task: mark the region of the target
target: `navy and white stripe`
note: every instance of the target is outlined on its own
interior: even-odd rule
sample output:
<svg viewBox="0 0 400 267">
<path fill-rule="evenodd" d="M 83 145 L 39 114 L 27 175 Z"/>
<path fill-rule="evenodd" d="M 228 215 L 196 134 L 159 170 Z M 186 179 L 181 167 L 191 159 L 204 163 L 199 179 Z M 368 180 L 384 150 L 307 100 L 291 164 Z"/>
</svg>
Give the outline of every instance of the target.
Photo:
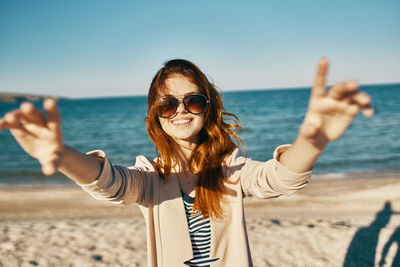
<svg viewBox="0 0 400 267">
<path fill-rule="evenodd" d="M 199 212 L 192 213 L 193 207 L 194 198 L 192 198 L 183 193 L 182 193 L 186 216 L 188 223 L 194 258 L 190 260 L 185 262 L 186 265 L 191 266 L 209 266 L 209 264 L 219 259 L 217 258 L 210 258 L 211 232 L 210 218 L 203 219 L 201 213 Z"/>
</svg>

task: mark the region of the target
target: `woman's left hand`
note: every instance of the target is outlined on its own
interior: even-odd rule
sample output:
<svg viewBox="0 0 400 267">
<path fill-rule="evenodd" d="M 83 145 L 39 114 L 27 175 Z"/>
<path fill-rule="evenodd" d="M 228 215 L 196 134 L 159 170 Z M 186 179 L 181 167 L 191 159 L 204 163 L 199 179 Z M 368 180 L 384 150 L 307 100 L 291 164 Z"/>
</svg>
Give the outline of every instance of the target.
<svg viewBox="0 0 400 267">
<path fill-rule="evenodd" d="M 365 116 L 372 116 L 374 111 L 371 107 L 371 100 L 369 96 L 362 92 L 358 91 L 358 82 L 352 81 L 335 84 L 328 91 L 326 87 L 326 81 L 328 66 L 328 62 L 326 58 L 322 58 L 319 62 L 315 79 L 311 92 L 308 109 L 305 116 L 304 121 L 300 128 L 299 135 L 290 148 L 283 152 L 280 156 L 279 161 L 293 172 L 302 173 L 311 170 L 314 164 L 328 143 L 337 139 L 344 133 L 358 113 L 361 109 Z"/>
<path fill-rule="evenodd" d="M 326 85 L 326 80 L 328 68 L 328 60 L 322 57 L 319 62 L 317 71 L 309 102 L 309 106 L 305 116 L 304 121 L 300 129 L 300 136 L 312 144 L 316 148 L 323 150 L 328 143 L 337 139 L 343 134 L 360 110 L 366 116 L 372 116 L 374 111 L 371 107 L 371 98 L 365 93 L 358 90 L 358 82 L 352 81 L 334 84 L 327 92 Z"/>
</svg>

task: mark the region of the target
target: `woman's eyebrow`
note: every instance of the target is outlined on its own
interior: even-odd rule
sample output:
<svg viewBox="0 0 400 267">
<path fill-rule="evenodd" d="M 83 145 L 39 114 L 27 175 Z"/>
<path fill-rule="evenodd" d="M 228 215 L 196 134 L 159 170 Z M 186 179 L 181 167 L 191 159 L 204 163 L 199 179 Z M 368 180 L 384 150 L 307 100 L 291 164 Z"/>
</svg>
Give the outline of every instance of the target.
<svg viewBox="0 0 400 267">
<path fill-rule="evenodd" d="M 192 91 L 187 93 L 186 92 L 185 96 L 193 94 L 198 94 L 198 92 Z"/>
<path fill-rule="evenodd" d="M 199 92 L 192 91 L 190 92 L 183 94 L 185 95 L 180 95 L 166 94 L 161 97 L 161 98 L 166 97 L 170 97 L 168 96 L 174 97 L 185 96 L 193 94 L 199 94 Z"/>
</svg>

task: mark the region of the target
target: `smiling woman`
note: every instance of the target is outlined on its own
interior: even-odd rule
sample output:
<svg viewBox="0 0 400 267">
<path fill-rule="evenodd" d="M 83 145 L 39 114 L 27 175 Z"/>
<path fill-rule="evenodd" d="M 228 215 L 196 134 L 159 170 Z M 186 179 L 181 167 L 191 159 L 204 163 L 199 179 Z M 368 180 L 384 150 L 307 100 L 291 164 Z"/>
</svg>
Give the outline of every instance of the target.
<svg viewBox="0 0 400 267">
<path fill-rule="evenodd" d="M 159 116 L 159 121 L 163 131 L 169 136 L 178 144 L 189 149 L 189 153 L 199 142 L 198 135 L 204 124 L 204 112 L 206 112 L 205 108 L 197 110 L 197 115 L 189 111 L 192 110 L 185 107 L 188 106 L 193 108 L 193 104 L 188 101 L 188 97 L 192 98 L 196 97 L 199 98 L 199 103 L 201 103 L 201 98 L 207 103 L 207 98 L 202 95 L 192 95 L 198 93 L 199 90 L 196 85 L 189 80 L 185 76 L 177 75 L 168 78 L 165 82 L 167 88 L 169 88 L 168 95 L 177 97 L 183 95 L 187 104 L 183 101 L 177 101 L 174 108 L 175 110 L 169 117 Z M 157 104 L 159 110 L 161 106 L 167 106 L 161 102 Z M 166 96 L 160 96 L 162 100 Z M 171 102 L 171 99 L 166 101 Z M 206 107 L 205 103 L 203 107 Z"/>
<path fill-rule="evenodd" d="M 149 107 L 155 107 L 149 109 L 147 127 L 151 139 L 160 153 L 162 161 L 157 161 L 157 169 L 167 178 L 170 172 L 189 171 L 195 175 L 180 184 L 191 184 L 193 187 L 185 187 L 187 195 L 196 196 L 194 203 L 194 208 L 199 210 L 204 216 L 213 215 L 220 218 L 222 214 L 220 203 L 223 191 L 222 163 L 225 159 L 237 146 L 230 137 L 232 136 L 241 141 L 232 129 L 238 129 L 240 124 L 227 124 L 222 117 L 222 102 L 216 89 L 207 79 L 197 66 L 187 61 L 178 59 L 169 61 L 165 65 L 154 78 L 150 87 L 148 103 Z M 167 95 L 170 100 L 172 96 L 184 96 L 183 101 L 175 101 L 174 112 L 165 118 L 159 115 L 160 106 L 165 106 L 163 100 Z M 231 115 L 225 112 L 225 116 Z M 191 105 L 194 110 L 190 109 Z"/>
<path fill-rule="evenodd" d="M 310 177 L 312 167 L 328 143 L 339 138 L 347 128 L 360 110 L 367 116 L 374 114 L 369 96 L 358 90 L 358 84 L 354 81 L 337 84 L 326 90 L 327 61 L 324 57 L 319 62 L 307 112 L 297 138 L 292 145 L 279 146 L 275 151 L 272 159 L 265 162 L 255 161 L 239 155 L 240 138 L 235 134 L 241 124 L 235 115 L 225 112 L 220 97 L 215 87 L 198 67 L 189 61 L 177 59 L 166 62 L 154 77 L 150 87 L 148 98 L 147 131 L 158 153 L 154 161 L 139 155 L 135 166 L 125 167 L 112 164 L 102 150 L 84 154 L 64 145 L 60 125 L 61 121 L 55 100 L 48 99 L 43 103 L 47 117 L 30 103 L 23 103 L 19 109 L 10 112 L 0 119 L 0 130 L 8 128 L 16 140 L 28 154 L 39 160 L 44 174 L 50 175 L 58 170 L 74 181 L 95 198 L 121 205 L 138 204 L 145 218 L 146 224 L 149 266 L 252 266 L 252 262 L 245 223 L 243 201 L 244 197 L 273 198 L 292 193 L 305 187 Z"/>
</svg>

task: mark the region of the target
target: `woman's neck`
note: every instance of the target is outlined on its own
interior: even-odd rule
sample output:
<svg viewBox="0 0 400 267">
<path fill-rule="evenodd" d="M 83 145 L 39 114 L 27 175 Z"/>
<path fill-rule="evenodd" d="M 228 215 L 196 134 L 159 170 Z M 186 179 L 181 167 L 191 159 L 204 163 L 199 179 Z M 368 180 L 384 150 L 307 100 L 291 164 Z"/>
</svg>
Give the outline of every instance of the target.
<svg viewBox="0 0 400 267">
<path fill-rule="evenodd" d="M 187 143 L 181 144 L 183 143 L 178 143 L 178 145 L 176 149 L 178 157 L 174 168 L 176 172 L 181 172 L 192 171 L 190 167 L 189 165 L 188 167 L 188 161 L 193 151 L 197 145 L 198 144 L 192 143 Z"/>
</svg>

